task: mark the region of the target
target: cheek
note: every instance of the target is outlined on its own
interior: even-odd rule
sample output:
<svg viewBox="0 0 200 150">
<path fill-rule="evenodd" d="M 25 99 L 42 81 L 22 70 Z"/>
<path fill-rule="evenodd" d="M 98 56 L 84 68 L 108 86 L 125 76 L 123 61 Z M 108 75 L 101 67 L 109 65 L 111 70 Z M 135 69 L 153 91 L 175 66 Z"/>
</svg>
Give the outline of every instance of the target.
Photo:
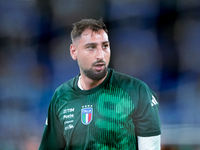
<svg viewBox="0 0 200 150">
<path fill-rule="evenodd" d="M 87 52 L 80 52 L 82 53 L 78 53 L 77 58 L 81 64 L 88 65 L 86 64 L 92 63 L 92 58 L 93 60 L 94 56 Z"/>
<path fill-rule="evenodd" d="M 87 68 L 88 65 L 89 67 L 89 58 L 85 57 L 78 57 L 77 61 L 80 67 L 81 66 L 83 68 Z"/>
<path fill-rule="evenodd" d="M 105 58 L 107 63 L 109 63 L 110 59 L 110 52 L 106 54 Z"/>
</svg>

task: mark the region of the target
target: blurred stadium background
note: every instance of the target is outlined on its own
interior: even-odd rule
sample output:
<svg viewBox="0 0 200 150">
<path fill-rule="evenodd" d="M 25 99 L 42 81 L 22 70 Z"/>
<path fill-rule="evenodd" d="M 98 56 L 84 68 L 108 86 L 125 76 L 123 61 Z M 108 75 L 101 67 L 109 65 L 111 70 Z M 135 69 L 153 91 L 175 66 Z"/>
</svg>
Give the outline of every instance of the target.
<svg viewBox="0 0 200 150">
<path fill-rule="evenodd" d="M 79 73 L 78 66 L 76 62 L 72 60 L 69 54 L 70 36 L 69 36 L 73 23 L 83 18 L 91 18 L 98 19 L 102 17 L 108 26 L 111 45 L 112 54 L 110 66 L 116 70 L 138 78 L 146 82 L 157 95 L 160 103 L 160 114 L 162 125 L 162 150 L 200 150 L 200 73 L 200 0 L 67 0 L 63 1 L 49 0 L 2 0 L 0 3 L 0 150 L 33 150 L 38 149 L 42 134 L 48 107 L 50 101 L 54 91 L 59 85 L 75 76 Z"/>
</svg>

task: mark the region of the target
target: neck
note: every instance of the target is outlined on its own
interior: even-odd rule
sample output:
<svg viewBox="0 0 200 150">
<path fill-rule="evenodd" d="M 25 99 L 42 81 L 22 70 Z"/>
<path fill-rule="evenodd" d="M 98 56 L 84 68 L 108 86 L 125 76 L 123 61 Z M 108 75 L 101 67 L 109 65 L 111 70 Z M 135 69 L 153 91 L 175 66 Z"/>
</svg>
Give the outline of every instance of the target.
<svg viewBox="0 0 200 150">
<path fill-rule="evenodd" d="M 81 75 L 80 82 L 81 86 L 83 89 L 84 90 L 89 90 L 97 86 L 103 82 L 107 75 L 102 79 L 97 81 L 95 80 L 93 80 L 87 77 L 82 74 Z"/>
</svg>

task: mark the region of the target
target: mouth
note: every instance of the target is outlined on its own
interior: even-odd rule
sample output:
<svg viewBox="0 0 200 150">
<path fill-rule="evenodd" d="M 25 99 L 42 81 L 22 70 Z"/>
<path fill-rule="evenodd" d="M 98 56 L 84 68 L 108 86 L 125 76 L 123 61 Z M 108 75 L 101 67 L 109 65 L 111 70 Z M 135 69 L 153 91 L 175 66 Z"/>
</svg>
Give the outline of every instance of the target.
<svg viewBox="0 0 200 150">
<path fill-rule="evenodd" d="M 104 69 L 105 67 L 105 63 L 96 63 L 94 66 L 95 70 L 100 71 Z"/>
</svg>

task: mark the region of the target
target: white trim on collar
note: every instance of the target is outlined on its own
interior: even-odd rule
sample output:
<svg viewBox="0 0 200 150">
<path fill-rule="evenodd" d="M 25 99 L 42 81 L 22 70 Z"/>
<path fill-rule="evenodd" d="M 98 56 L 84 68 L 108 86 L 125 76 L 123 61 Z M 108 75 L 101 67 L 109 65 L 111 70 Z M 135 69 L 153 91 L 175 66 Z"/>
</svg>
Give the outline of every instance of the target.
<svg viewBox="0 0 200 150">
<path fill-rule="evenodd" d="M 83 89 L 80 82 L 81 76 L 80 74 L 78 82 L 78 86 L 82 91 Z"/>
</svg>

